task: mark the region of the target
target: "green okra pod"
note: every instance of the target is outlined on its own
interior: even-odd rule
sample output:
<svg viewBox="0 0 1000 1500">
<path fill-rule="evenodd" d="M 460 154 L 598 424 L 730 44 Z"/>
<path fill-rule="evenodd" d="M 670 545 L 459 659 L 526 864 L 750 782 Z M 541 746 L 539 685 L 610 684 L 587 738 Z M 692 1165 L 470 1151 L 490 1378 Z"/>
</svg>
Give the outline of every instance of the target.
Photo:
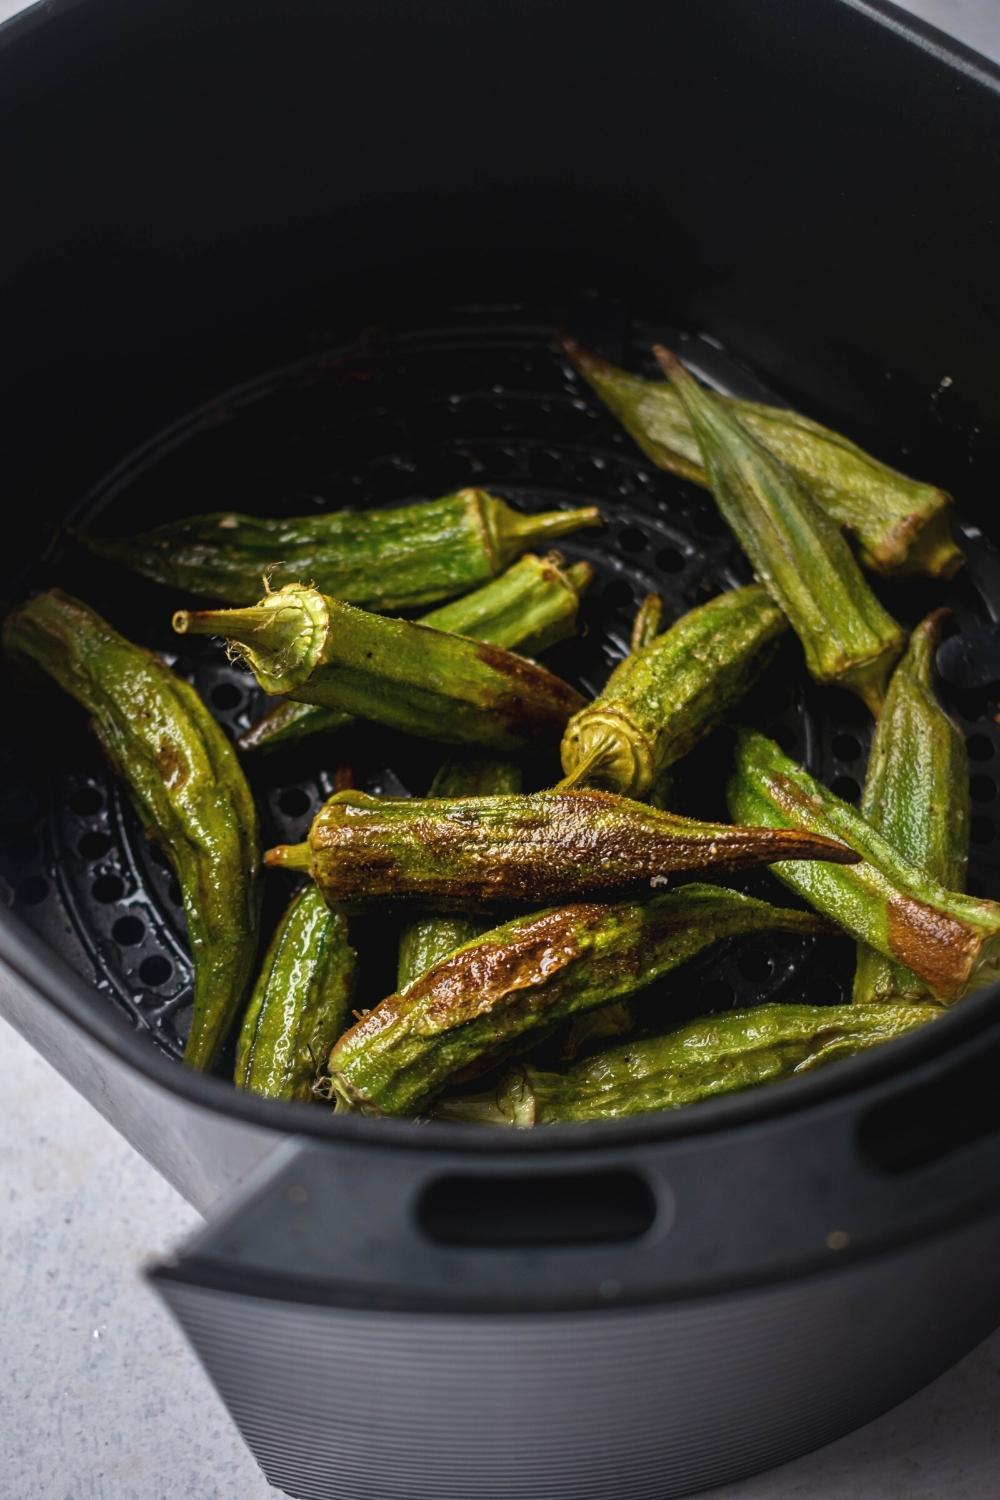
<svg viewBox="0 0 1000 1500">
<path fill-rule="evenodd" d="M 493 1089 L 478 1096 L 444 1100 L 434 1112 L 437 1119 L 528 1127 L 538 1124 L 611 1120 L 648 1112 L 668 1110 L 797 1075 L 893 1039 L 935 1019 L 941 1013 L 937 1005 L 889 1003 L 866 1005 L 765 1004 L 751 1009 L 700 1018 L 665 1035 L 640 1039 L 600 1052 L 560 1074 L 523 1064 L 507 1068 Z"/>
<path fill-rule="evenodd" d="M 293 583 L 265 596 L 258 605 L 243 609 L 175 613 L 173 626 L 178 632 L 225 636 L 244 658 L 264 691 L 347 711 L 403 731 L 452 744 L 472 744 L 517 754 L 537 742 L 559 738 L 569 716 L 584 702 L 573 688 L 532 661 L 500 648 L 414 622 L 372 614 Z"/>
<path fill-rule="evenodd" d="M 909 864 L 949 890 L 964 890 L 968 849 L 970 808 L 968 755 L 963 735 L 938 702 L 933 685 L 934 657 L 948 611 L 939 609 L 915 628 L 906 653 L 893 675 L 872 743 L 861 806 L 863 816 Z M 920 998 L 928 989 L 911 971 L 863 944 L 859 948 L 853 996 L 856 1003 L 893 998 Z"/>
<path fill-rule="evenodd" d="M 405 926 L 401 935 L 397 973 L 397 988 L 401 989 L 445 956 L 488 928 L 490 923 L 465 914 L 435 914 L 416 919 Z M 464 796 L 515 794 L 521 790 L 521 769 L 512 762 L 492 759 L 449 760 L 439 769 L 428 792 L 428 798 L 451 799 Z"/>
<path fill-rule="evenodd" d="M 585 782 L 635 797 L 646 797 L 667 767 L 687 753 L 751 687 L 768 661 L 770 644 L 787 628 L 786 618 L 762 585 L 756 584 L 723 593 L 681 617 L 675 624 L 617 665 L 600 695 L 571 718 L 560 746 L 566 787 Z"/>
<path fill-rule="evenodd" d="M 757 576 L 786 615 L 801 642 L 809 671 L 818 681 L 842 686 L 858 694 L 877 716 L 890 673 L 905 644 L 904 633 L 872 594 L 846 541 L 803 483 L 744 427 L 720 398 L 701 387 L 669 351 L 657 348 L 657 357 L 670 378 L 699 442 L 714 497 L 722 513 L 751 562 Z"/>
<path fill-rule="evenodd" d="M 267 865 L 309 871 L 330 903 L 353 906 L 411 901 L 433 910 L 571 900 L 584 895 L 653 889 L 666 884 L 670 873 L 744 868 L 787 857 L 854 861 L 857 856 L 836 840 L 696 821 L 600 790 L 553 791 L 522 795 L 465 797 L 452 799 L 381 798 L 350 790 L 333 795 L 313 820 L 307 844 L 278 846 L 265 854 Z"/>
<path fill-rule="evenodd" d="M 841 839 L 863 858 L 849 869 L 820 862 L 813 865 L 795 861 L 773 865 L 774 874 L 819 911 L 840 924 L 851 936 L 913 972 L 931 995 L 950 1002 L 968 991 L 994 981 L 1000 973 L 1000 904 L 950 891 L 908 862 L 860 813 L 826 789 L 761 733 L 744 731 L 739 735 L 734 773 L 727 789 L 732 816 L 770 828 L 799 828 Z"/>
<path fill-rule="evenodd" d="M 316 1079 L 332 1046 L 348 1025 L 358 955 L 350 944 L 346 916 L 327 907 L 315 885 L 307 885 L 294 896 L 273 936 L 244 1017 L 237 1045 L 235 1083 L 264 1097 L 309 1102 Z"/>
<path fill-rule="evenodd" d="M 661 595 L 651 591 L 643 599 L 634 619 L 629 646 L 629 654 L 634 655 L 650 644 L 660 632 L 664 602 Z"/>
<path fill-rule="evenodd" d="M 573 1061 L 583 1053 L 592 1049 L 594 1043 L 627 1036 L 636 1028 L 638 1007 L 636 1002 L 624 1000 L 614 1002 L 574 1017 L 568 1026 L 560 1048 L 560 1055 L 564 1060 Z"/>
<path fill-rule="evenodd" d="M 87 710 L 105 754 L 126 785 L 145 828 L 167 853 L 180 884 L 195 972 L 193 1014 L 184 1059 L 202 1071 L 211 1066 L 244 997 L 256 956 L 260 901 L 257 817 L 253 800 L 232 746 L 193 688 L 148 651 L 125 639 L 83 602 L 54 589 L 17 608 L 5 621 L 3 639 L 7 653 L 33 659 Z"/>
<path fill-rule="evenodd" d="M 965 560 L 949 531 L 950 496 L 940 488 L 917 482 L 886 466 L 837 433 L 793 411 L 760 403 L 721 398 L 741 423 L 802 481 L 830 517 L 857 541 L 863 565 L 881 574 L 950 577 Z M 563 343 L 572 362 L 649 458 L 661 468 L 706 486 L 708 481 L 700 446 L 684 407 L 670 382 L 649 381 L 620 369 L 567 338 Z"/>
<path fill-rule="evenodd" d="M 468 595 L 426 613 L 420 623 L 479 640 L 529 656 L 536 656 L 549 646 L 574 633 L 580 597 L 593 579 L 593 567 L 584 561 L 565 566 L 556 554 L 542 557 L 528 553 L 501 575 Z M 315 732 L 335 732 L 355 721 L 351 713 L 283 699 L 238 739 L 239 749 L 248 750 L 293 741 Z"/>
<path fill-rule="evenodd" d="M 580 528 L 601 524 L 595 506 L 523 515 L 481 489 L 467 488 L 434 500 L 386 509 L 344 510 L 287 518 L 262 518 L 229 511 L 193 516 L 132 538 L 81 538 L 90 550 L 163 584 L 237 604 L 252 604 L 259 596 L 264 575 L 276 586 L 293 582 L 309 583 L 333 597 L 379 611 L 425 605 L 472 589 L 498 574 L 523 552 Z"/>
<path fill-rule="evenodd" d="M 721 938 L 769 929 L 801 933 L 828 930 L 808 913 L 779 909 L 724 888 L 689 884 L 643 904 L 576 904 L 534 913 L 489 931 L 445 958 L 402 991 L 382 1001 L 338 1041 L 329 1058 L 330 1093 L 339 1108 L 391 1114 L 413 1114 L 463 1069 L 530 1033 L 647 986 Z"/>
</svg>

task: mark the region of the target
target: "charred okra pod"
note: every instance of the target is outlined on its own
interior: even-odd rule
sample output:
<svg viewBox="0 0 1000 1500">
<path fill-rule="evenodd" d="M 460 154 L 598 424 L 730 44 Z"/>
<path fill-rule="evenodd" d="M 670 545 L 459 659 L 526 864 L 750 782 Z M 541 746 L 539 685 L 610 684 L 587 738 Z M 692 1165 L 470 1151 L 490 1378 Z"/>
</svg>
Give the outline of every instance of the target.
<svg viewBox="0 0 1000 1500">
<path fill-rule="evenodd" d="M 877 716 L 892 667 L 904 648 L 905 635 L 872 594 L 845 539 L 802 483 L 740 423 L 720 398 L 702 388 L 669 351 L 657 349 L 657 356 L 669 376 L 699 442 L 715 501 L 765 587 L 786 615 L 802 644 L 808 668 L 817 681 L 841 686 L 856 692 Z"/>
<path fill-rule="evenodd" d="M 436 1119 L 529 1127 L 540 1124 L 618 1119 L 641 1113 L 674 1109 L 721 1095 L 794 1076 L 893 1039 L 935 1019 L 941 1010 L 932 1004 L 887 1003 L 872 1005 L 815 1006 L 804 1004 L 766 1004 L 747 1010 L 700 1018 L 668 1034 L 641 1039 L 598 1053 L 561 1074 L 522 1064 L 506 1069 L 495 1088 L 482 1095 L 446 1100 L 434 1111 Z"/>
<path fill-rule="evenodd" d="M 786 618 L 761 584 L 728 591 L 682 616 L 673 626 L 615 667 L 601 695 L 571 718 L 563 738 L 561 752 L 566 787 L 587 782 L 641 799 L 649 793 L 666 767 L 686 754 L 754 683 L 767 662 L 770 643 L 786 629 Z"/>
<path fill-rule="evenodd" d="M 828 929 L 808 913 L 779 909 L 724 888 L 689 884 L 642 905 L 576 904 L 535 913 L 498 927 L 449 955 L 402 991 L 382 1001 L 338 1041 L 329 1058 L 330 1092 L 339 1109 L 359 1109 L 374 1113 L 409 1114 L 417 1110 L 458 1073 L 528 1033 L 643 988 L 723 937 L 769 929 L 807 934 Z"/>
<path fill-rule="evenodd" d="M 316 1079 L 332 1046 L 347 1027 L 356 967 L 356 953 L 350 944 L 346 916 L 327 907 L 316 887 L 310 884 L 295 895 L 275 931 L 245 1015 L 237 1045 L 235 1084 L 265 1097 L 309 1102 Z"/>
<path fill-rule="evenodd" d="M 421 623 L 532 656 L 575 632 L 579 599 L 593 577 L 592 565 L 581 561 L 565 567 L 556 553 L 544 558 L 530 553 L 516 562 L 503 575 L 466 596 L 423 615 Z M 249 728 L 238 741 L 239 749 L 248 750 L 296 740 L 315 732 L 334 732 L 355 721 L 350 713 L 285 699 Z"/>
<path fill-rule="evenodd" d="M 195 972 L 193 1015 L 184 1055 L 191 1067 L 209 1069 L 244 997 L 256 956 L 259 915 L 259 859 L 256 809 L 244 775 L 230 743 L 194 690 L 154 655 L 122 637 L 84 603 L 55 589 L 36 597 L 6 618 L 3 636 L 6 651 L 33 659 L 86 709 L 105 754 L 125 782 L 147 833 L 158 841 L 170 859 L 180 884 Z"/>
<path fill-rule="evenodd" d="M 580 528 L 601 524 L 596 507 L 524 515 L 483 490 L 467 488 L 434 500 L 387 509 L 346 510 L 287 518 L 263 518 L 232 512 L 193 516 L 132 538 L 82 538 L 89 549 L 163 584 L 237 604 L 252 604 L 258 597 L 265 574 L 276 584 L 308 582 L 330 596 L 378 611 L 418 606 L 468 591 L 498 574 L 522 553 Z"/>
<path fill-rule="evenodd" d="M 560 735 L 569 716 L 584 702 L 573 688 L 530 660 L 491 645 L 409 621 L 376 615 L 333 599 L 312 588 L 293 584 L 271 593 L 251 608 L 175 613 L 173 626 L 178 632 L 225 636 L 244 658 L 265 692 L 342 710 L 427 738 L 455 744 L 473 744 L 512 753 Z"/>
<path fill-rule="evenodd" d="M 491 924 L 465 915 L 429 915 L 409 923 L 401 933 L 396 986 L 400 990 L 442 958 L 486 929 Z M 451 760 L 441 767 L 434 779 L 428 793 L 428 798 L 451 799 L 464 796 L 515 794 L 521 790 L 521 770 L 510 762 L 478 758 L 471 760 Z"/>
<path fill-rule="evenodd" d="M 938 702 L 933 686 L 934 656 L 948 611 L 936 611 L 913 631 L 907 652 L 893 675 L 872 743 L 861 808 L 864 817 L 910 865 L 951 891 L 964 889 L 969 834 L 969 766 L 964 737 Z M 863 945 L 859 949 L 853 996 L 855 1003 L 893 998 L 920 998 L 928 989 L 910 970 Z"/>
<path fill-rule="evenodd" d="M 951 1002 L 972 989 L 994 981 L 1000 971 L 1000 904 L 955 893 L 906 861 L 862 815 L 811 777 L 805 769 L 788 758 L 772 740 L 757 732 L 742 732 L 739 738 L 734 772 L 729 785 L 729 804 L 733 817 L 773 829 L 795 827 L 840 838 L 863 857 L 851 868 L 794 862 L 774 864 L 774 873 L 820 912 L 838 922 L 852 937 L 912 971 L 932 996 Z"/>
<path fill-rule="evenodd" d="M 836 524 L 846 529 L 857 541 L 863 565 L 881 574 L 950 577 L 964 560 L 951 535 L 949 526 L 950 496 L 940 488 L 914 481 L 874 459 L 841 435 L 793 411 L 755 402 L 721 398 L 740 423 L 798 477 Z M 659 467 L 706 486 L 708 482 L 699 444 L 682 403 L 670 383 L 648 381 L 612 365 L 568 338 L 563 343 L 572 362 L 649 458 Z"/>
<path fill-rule="evenodd" d="M 555 791 L 522 795 L 465 797 L 455 799 L 381 798 L 350 790 L 333 795 L 313 820 L 307 843 L 274 847 L 264 856 L 267 865 L 309 871 L 329 903 L 356 906 L 381 902 L 415 902 L 433 910 L 572 900 L 583 895 L 655 889 L 678 871 L 735 870 L 784 858 L 855 861 L 853 851 L 832 839 L 702 822 L 653 808 L 606 791 Z"/>
</svg>

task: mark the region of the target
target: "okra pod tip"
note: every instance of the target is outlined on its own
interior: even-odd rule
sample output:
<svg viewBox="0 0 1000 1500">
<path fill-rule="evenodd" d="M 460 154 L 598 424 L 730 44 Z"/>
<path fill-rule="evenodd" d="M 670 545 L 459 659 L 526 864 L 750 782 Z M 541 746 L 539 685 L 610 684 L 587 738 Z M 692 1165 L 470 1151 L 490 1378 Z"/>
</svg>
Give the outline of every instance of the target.
<svg viewBox="0 0 1000 1500">
<path fill-rule="evenodd" d="M 533 513 L 508 511 L 504 518 L 503 535 L 504 549 L 509 551 L 512 541 L 528 545 L 543 544 L 578 530 L 603 525 L 603 516 L 596 504 L 572 509 Z M 496 538 L 498 547 L 501 539 Z"/>
<path fill-rule="evenodd" d="M 293 871 L 309 872 L 311 862 L 310 845 L 306 842 L 295 844 L 282 844 L 266 850 L 263 856 L 263 862 L 267 867 L 287 869 Z"/>
</svg>

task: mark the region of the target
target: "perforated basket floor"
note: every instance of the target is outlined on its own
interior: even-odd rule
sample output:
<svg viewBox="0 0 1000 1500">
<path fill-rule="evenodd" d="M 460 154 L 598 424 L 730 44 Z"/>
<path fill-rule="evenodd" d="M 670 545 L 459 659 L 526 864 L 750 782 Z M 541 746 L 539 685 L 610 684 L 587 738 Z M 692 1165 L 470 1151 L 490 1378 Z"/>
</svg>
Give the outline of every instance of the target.
<svg viewBox="0 0 1000 1500">
<path fill-rule="evenodd" d="M 186 513 L 232 507 L 268 514 L 398 503 L 477 483 L 528 511 L 597 500 L 607 527 L 567 539 L 561 551 L 594 563 L 598 577 L 582 608 L 584 636 L 547 654 L 549 665 L 591 693 L 624 652 L 633 613 L 647 590 L 664 594 L 667 620 L 751 574 L 707 494 L 654 468 L 568 366 L 543 315 L 475 311 L 431 326 L 402 326 L 283 370 L 220 397 L 130 459 L 77 513 L 76 523 L 125 534 Z M 95 1002 L 115 1005 L 167 1052 L 179 1055 L 190 1016 L 191 972 L 176 881 L 103 764 L 78 708 L 55 693 L 9 698 L 0 751 L 0 893 L 101 992 Z M 118 628 L 164 654 L 198 689 L 231 735 L 247 726 L 264 702 L 250 678 L 215 643 L 173 636 L 169 620 L 179 596 L 92 560 L 62 537 L 22 580 L 23 591 L 57 582 L 103 610 Z M 833 1003 L 847 992 L 854 962 L 849 941 L 764 938 L 719 946 L 647 995 L 646 1014 L 661 1024 L 700 1011 L 781 998 Z M 302 838 L 339 765 L 349 764 L 362 788 L 424 792 L 443 751 L 364 727 L 342 736 L 246 758 L 268 842 Z M 855 698 L 808 683 L 796 642 L 788 641 L 743 712 L 844 797 L 858 797 L 872 726 Z M 984 691 L 944 697 L 969 737 L 973 801 L 970 891 L 1000 892 L 997 784 L 1000 737 L 995 697 Z M 901 584 L 882 591 L 896 617 L 911 625 L 935 604 L 950 603 L 961 627 L 996 617 L 1000 604 L 991 582 L 1000 570 L 971 533 L 963 537 L 972 563 L 952 585 Z M 647 352 L 655 338 L 678 342 L 692 366 L 735 394 L 775 397 L 717 348 L 658 325 L 618 325 L 605 351 L 633 369 L 654 373 Z M 729 750 L 722 730 L 677 770 L 675 804 L 679 810 L 725 817 L 721 793 Z M 392 985 L 391 918 L 362 923 L 363 1003 L 372 1004 Z M 286 878 L 270 878 L 265 932 L 289 893 Z M 746 881 L 745 888 L 789 899 L 763 872 Z M 557 776 L 555 757 L 534 769 L 539 785 Z M 890 461 L 901 457 L 889 439 L 881 451 Z"/>
</svg>

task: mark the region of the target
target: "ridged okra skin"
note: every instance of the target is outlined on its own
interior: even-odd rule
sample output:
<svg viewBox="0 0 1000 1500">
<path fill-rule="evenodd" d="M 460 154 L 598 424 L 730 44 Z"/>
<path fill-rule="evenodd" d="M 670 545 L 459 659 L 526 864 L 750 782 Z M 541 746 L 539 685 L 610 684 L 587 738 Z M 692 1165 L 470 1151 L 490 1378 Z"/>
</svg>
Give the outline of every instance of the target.
<svg viewBox="0 0 1000 1500">
<path fill-rule="evenodd" d="M 307 844 L 273 848 L 264 856 L 268 865 L 309 871 L 330 903 L 357 906 L 410 901 L 436 911 L 571 900 L 579 896 L 656 890 L 671 873 L 745 868 L 783 858 L 856 859 L 852 852 L 834 840 L 696 821 L 602 791 L 554 791 L 520 795 L 443 798 L 381 798 L 350 790 L 333 795 L 314 819 Z"/>
<path fill-rule="evenodd" d="M 934 688 L 934 657 L 949 611 L 939 609 L 913 631 L 908 649 L 893 675 L 873 739 L 861 805 L 862 815 L 906 861 L 948 890 L 964 890 L 969 838 L 970 802 L 968 755 L 963 735 L 939 703 Z M 863 945 L 859 947 L 853 996 L 857 1003 L 892 998 L 918 998 L 927 994 L 927 987 L 908 969 Z"/>
<path fill-rule="evenodd" d="M 251 604 L 259 597 L 265 575 L 275 587 L 292 582 L 306 582 L 335 598 L 376 610 L 421 606 L 467 591 L 496 576 L 522 553 L 582 527 L 601 524 L 595 507 L 523 515 L 481 489 L 467 488 L 437 499 L 388 509 L 344 510 L 287 518 L 262 518 L 231 511 L 189 517 L 131 538 L 81 537 L 90 550 L 165 585 L 235 604 Z"/>
<path fill-rule="evenodd" d="M 2 638 L 7 654 L 32 658 L 87 710 L 104 752 L 126 785 L 146 830 L 167 853 L 180 884 L 195 972 L 193 1015 L 184 1060 L 201 1071 L 210 1068 L 244 998 L 256 958 L 260 900 L 257 814 L 252 797 L 232 746 L 195 691 L 154 655 L 124 638 L 84 603 L 55 589 L 37 596 L 7 617 Z"/>
<path fill-rule="evenodd" d="M 971 989 L 993 982 L 1000 972 L 1000 904 L 950 891 L 910 863 L 855 809 L 826 789 L 761 733 L 744 731 L 739 737 L 728 797 L 731 814 L 747 823 L 774 828 L 799 828 L 841 839 L 863 858 L 851 867 L 793 861 L 772 865 L 774 875 L 860 942 L 913 972 L 933 997 L 953 1002 Z"/>
<path fill-rule="evenodd" d="M 741 423 L 801 480 L 834 522 L 855 539 L 864 566 L 883 575 L 951 577 L 965 559 L 950 533 L 951 498 L 943 489 L 911 479 L 875 459 L 841 435 L 796 412 L 784 408 L 731 398 L 721 398 Z M 572 362 L 645 453 L 659 467 L 707 487 L 708 480 L 697 438 L 679 397 L 669 382 L 646 380 L 617 367 L 567 337 L 563 343 Z"/>
<path fill-rule="evenodd" d="M 804 1004 L 773 1004 L 701 1018 L 667 1034 L 643 1038 L 599 1052 L 561 1074 L 520 1063 L 505 1070 L 494 1089 L 480 1095 L 442 1101 L 435 1117 L 458 1122 L 519 1126 L 616 1120 L 643 1113 L 675 1109 L 722 1095 L 791 1077 L 898 1037 L 935 1019 L 941 1012 L 935 1005 L 897 1003 L 820 1006 Z"/>
<path fill-rule="evenodd" d="M 451 915 L 428 915 L 408 923 L 401 932 L 397 974 L 397 988 L 401 990 L 442 958 L 489 927 L 489 920 L 456 913 Z M 439 769 L 428 792 L 429 799 L 489 795 L 513 795 L 520 791 L 522 780 L 520 767 L 509 761 L 478 757 L 450 760 Z"/>
<path fill-rule="evenodd" d="M 358 956 L 350 943 L 346 916 L 329 908 L 315 887 L 308 884 L 293 897 L 272 938 L 246 1012 L 238 1040 L 234 1078 L 237 1085 L 267 1098 L 308 1102 L 331 1047 L 348 1026 Z"/>
<path fill-rule="evenodd" d="M 266 693 L 343 710 L 425 738 L 456 744 L 470 744 L 515 754 L 547 741 L 558 740 L 570 715 L 584 704 L 580 693 L 536 663 L 500 648 L 414 622 L 377 615 L 330 598 L 316 590 L 293 584 L 265 596 L 256 607 L 175 613 L 174 626 L 177 632 L 225 636 L 240 653 Z"/>
<path fill-rule="evenodd" d="M 600 695 L 571 718 L 562 741 L 561 756 L 567 786 L 583 782 L 641 799 L 649 794 L 666 768 L 689 752 L 751 688 L 770 659 L 770 646 L 787 628 L 786 618 L 762 585 L 756 584 L 723 593 L 685 614 L 663 633 L 655 636 L 617 665 Z"/>
<path fill-rule="evenodd" d="M 877 717 L 891 672 L 905 645 L 905 634 L 873 595 L 844 537 L 799 479 L 741 424 L 720 398 L 699 385 L 670 351 L 656 349 L 657 356 L 669 376 L 698 440 L 714 498 L 762 583 L 785 614 L 802 644 L 808 670 L 818 682 L 842 686 L 858 694 Z"/>
<path fill-rule="evenodd" d="M 593 567 L 584 561 L 565 566 L 556 554 L 542 557 L 529 553 L 511 566 L 501 576 L 469 594 L 425 614 L 420 623 L 533 656 L 575 632 L 579 600 L 593 578 Z M 269 710 L 239 738 L 238 747 L 245 751 L 288 743 L 318 732 L 333 733 L 356 721 L 351 713 L 286 699 Z"/>
<path fill-rule="evenodd" d="M 636 992 L 724 937 L 770 929 L 803 934 L 829 930 L 809 913 L 783 910 L 718 886 L 686 885 L 643 904 L 573 904 L 521 917 L 474 939 L 366 1014 L 335 1046 L 329 1058 L 329 1091 L 338 1108 L 393 1114 L 415 1113 L 457 1074 L 530 1033 L 607 1002 Z"/>
</svg>

